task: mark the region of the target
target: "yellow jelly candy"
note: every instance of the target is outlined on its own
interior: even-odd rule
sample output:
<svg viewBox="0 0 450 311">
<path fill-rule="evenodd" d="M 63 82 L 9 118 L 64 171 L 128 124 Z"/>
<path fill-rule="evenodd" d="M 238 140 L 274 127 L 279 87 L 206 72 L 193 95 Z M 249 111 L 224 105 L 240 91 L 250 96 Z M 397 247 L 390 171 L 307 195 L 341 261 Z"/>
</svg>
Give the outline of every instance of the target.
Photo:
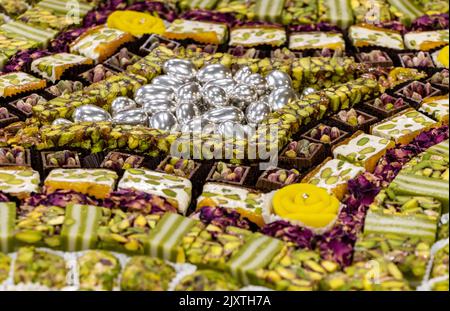
<svg viewBox="0 0 450 311">
<path fill-rule="evenodd" d="M 326 226 L 336 218 L 340 204 L 336 197 L 328 194 L 326 190 L 311 184 L 301 183 L 290 185 L 277 191 L 274 195 L 272 201 L 274 212 L 281 217 L 293 220 L 299 221 L 308 226 L 316 228 L 321 228 Z"/>
<path fill-rule="evenodd" d="M 449 68 L 449 46 L 447 45 L 438 52 L 437 60 L 441 63 L 444 67 Z"/>
<path fill-rule="evenodd" d="M 127 11 L 115 11 L 108 17 L 107 24 L 108 27 L 118 29 L 131 34 L 135 36 L 140 36 L 144 34 L 157 34 L 162 35 L 165 31 L 165 26 L 163 20 L 148 13 L 139 12 L 126 10 Z"/>
</svg>

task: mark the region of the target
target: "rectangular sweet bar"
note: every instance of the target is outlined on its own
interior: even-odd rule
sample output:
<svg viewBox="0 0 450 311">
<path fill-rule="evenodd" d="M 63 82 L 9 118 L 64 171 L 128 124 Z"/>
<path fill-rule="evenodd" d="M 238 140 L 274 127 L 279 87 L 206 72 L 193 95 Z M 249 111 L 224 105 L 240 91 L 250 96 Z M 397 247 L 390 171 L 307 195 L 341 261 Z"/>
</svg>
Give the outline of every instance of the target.
<svg viewBox="0 0 450 311">
<path fill-rule="evenodd" d="M 301 24 L 312 24 L 316 22 L 317 18 L 317 2 L 308 0 L 286 0 L 285 3 L 284 9 L 282 13 L 282 25 Z"/>
<path fill-rule="evenodd" d="M 349 28 L 349 37 L 352 43 L 355 47 L 378 46 L 392 49 L 403 50 L 404 48 L 403 39 L 400 33 L 394 30 L 386 29 L 366 24 L 362 24 L 360 25 L 354 25 Z"/>
<path fill-rule="evenodd" d="M 28 196 L 33 192 L 39 192 L 39 187 L 40 179 L 38 171 L 28 170 L 8 170 L 0 169 L 0 190 L 11 195 L 15 196 L 19 198 L 24 198 Z"/>
<path fill-rule="evenodd" d="M 164 32 L 164 37 L 175 40 L 182 40 L 191 39 L 198 42 L 208 44 L 220 44 L 224 43 L 227 37 L 228 33 L 228 29 L 226 24 L 210 22 L 197 21 L 181 19 L 177 19 L 167 28 L 165 34 Z"/>
<path fill-rule="evenodd" d="M 124 175 L 118 184 L 118 189 L 133 189 L 164 197 L 168 199 L 177 208 L 180 213 L 185 214 L 190 204 L 192 192 L 192 184 L 190 180 L 185 178 L 150 170 L 142 169 L 129 169 L 125 171 Z"/>
<path fill-rule="evenodd" d="M 58 189 L 67 190 L 73 190 L 88 195 L 101 199 L 106 197 L 113 190 L 118 177 L 116 172 L 104 169 L 53 169 L 47 177 L 44 182 L 47 192 L 53 192 Z"/>
<path fill-rule="evenodd" d="M 404 35 L 404 40 L 406 48 L 410 49 L 426 51 L 431 50 L 437 47 L 445 45 L 449 43 L 449 28 L 444 30 L 427 31 L 417 32 L 409 32 Z"/>
<path fill-rule="evenodd" d="M 261 45 L 265 45 L 274 46 L 274 47 L 283 45 L 286 41 L 286 33 L 284 29 L 279 27 L 271 27 L 267 26 L 259 27 L 254 26 L 250 27 L 237 27 L 232 29 L 230 33 L 230 37 L 229 46 L 236 46 L 253 47 Z"/>
<path fill-rule="evenodd" d="M 77 20 L 75 16 L 73 18 L 63 15 L 58 15 L 51 11 L 38 7 L 33 7 L 18 17 L 18 20 L 27 24 L 31 26 L 35 26 L 42 29 L 46 29 L 50 28 L 58 31 L 62 31 L 70 26 L 76 24 L 78 24 L 82 21 L 79 19 Z"/>
<path fill-rule="evenodd" d="M 11 257 L 6 254 L 0 252 L 0 284 L 1 284 L 9 278 L 11 266 L 11 261 L 12 263 Z"/>
<path fill-rule="evenodd" d="M 347 161 L 364 167 L 366 170 L 373 171 L 378 161 L 385 153 L 387 149 L 394 147 L 394 141 L 363 133 L 362 131 L 357 131 L 352 137 L 333 148 L 333 154 L 335 158 Z"/>
<path fill-rule="evenodd" d="M 419 111 L 426 114 L 431 117 L 435 120 L 439 122 L 448 123 L 449 119 L 449 96 L 448 95 L 444 96 L 441 96 L 425 98 L 422 102 Z"/>
<path fill-rule="evenodd" d="M 145 248 L 145 253 L 153 257 L 156 257 L 174 262 L 185 262 L 186 258 L 185 253 L 192 241 L 192 236 L 197 236 L 201 231 L 203 227 L 202 223 L 196 220 L 188 218 L 172 213 L 166 213 L 150 233 Z M 189 242 L 184 243 L 184 240 Z"/>
<path fill-rule="evenodd" d="M 178 4 L 181 10 L 185 11 L 193 9 L 197 9 L 212 10 L 215 8 L 219 1 L 220 0 L 178 0 Z"/>
<path fill-rule="evenodd" d="M 449 190 L 449 182 L 445 180 L 435 179 L 422 176 L 414 175 L 409 175 L 399 174 L 390 185 L 388 189 L 392 190 L 395 194 L 400 195 L 427 196 L 432 197 L 438 200 L 442 203 L 442 210 L 444 213 L 448 212 L 449 206 L 449 198 L 448 194 Z"/>
<path fill-rule="evenodd" d="M 66 70 L 72 67 L 82 65 L 88 64 L 92 64 L 92 60 L 88 58 L 81 56 L 73 54 L 65 53 L 59 53 L 48 56 L 36 59 L 31 64 L 31 71 L 32 71 L 53 82 L 60 79 Z"/>
<path fill-rule="evenodd" d="M 389 8 L 389 4 L 384 0 L 371 0 L 367 1 L 361 0 L 351 0 L 351 4 L 356 23 L 371 23 L 386 22 L 391 20 L 391 14 Z"/>
<path fill-rule="evenodd" d="M 102 62 L 115 53 L 116 50 L 123 44 L 134 40 L 133 36 L 130 34 L 117 29 L 110 28 L 103 26 L 98 26 L 87 31 L 70 44 L 70 51 L 73 53 L 77 53 L 92 59 L 96 63 Z"/>
<path fill-rule="evenodd" d="M 383 258 L 396 264 L 400 270 L 409 281 L 415 283 L 420 282 L 423 278 L 426 272 L 428 263 L 431 255 L 431 246 L 427 241 L 423 241 L 420 237 L 413 237 L 394 234 L 371 234 L 358 238 L 355 245 L 354 262 L 363 262 Z"/>
<path fill-rule="evenodd" d="M 406 144 L 415 138 L 421 132 L 426 130 L 436 125 L 436 121 L 411 108 L 395 115 L 391 118 L 373 125 L 371 127 L 371 134 L 393 140 L 397 143 Z"/>
<path fill-rule="evenodd" d="M 204 185 L 202 194 L 200 196 L 197 201 L 197 209 L 198 209 L 204 206 L 219 206 L 223 208 L 235 210 L 243 216 L 260 226 L 264 226 L 264 221 L 262 217 L 262 213 L 270 203 L 270 197 L 263 193 L 253 190 L 237 186 L 227 185 L 219 183 L 209 182 Z"/>
<path fill-rule="evenodd" d="M 0 29 L 6 32 L 6 33 L 10 33 L 14 35 L 37 42 L 45 48 L 49 42 L 51 40 L 55 38 L 58 32 L 58 31 L 50 29 L 43 29 L 36 27 L 31 26 L 25 23 L 18 21 L 12 21 L 7 23 L 0 26 Z"/>
<path fill-rule="evenodd" d="M 305 176 L 302 182 L 313 184 L 319 187 L 326 189 L 330 194 L 334 194 L 340 201 L 344 196 L 347 191 L 347 181 L 353 178 L 364 172 L 364 168 L 342 160 L 328 158 L 322 164 Z"/>
<path fill-rule="evenodd" d="M 325 22 L 335 24 L 342 28 L 346 28 L 353 24 L 353 17 L 351 5 L 349 0 L 318 0 L 318 13 L 320 22 Z"/>
<path fill-rule="evenodd" d="M 283 246 L 283 241 L 259 234 L 254 234 L 226 264 L 226 269 L 235 277 L 240 280 L 243 284 L 247 285 L 251 283 L 251 274 L 255 271 L 266 268 L 271 261 L 281 250 Z"/>
<path fill-rule="evenodd" d="M 325 48 L 335 50 L 345 50 L 345 42 L 342 33 L 322 32 L 298 32 L 292 33 L 289 37 L 289 49 L 292 50 L 318 49 L 323 49 Z"/>
<path fill-rule="evenodd" d="M 0 253 L 7 253 L 13 250 L 14 246 L 14 227 L 16 219 L 16 204 L 13 202 L 0 202 Z M 0 284 L 2 283 L 1 276 L 0 278 Z"/>
<path fill-rule="evenodd" d="M 388 187 L 388 190 L 380 192 L 370 206 L 365 221 L 364 234 L 367 235 L 372 233 L 385 234 L 396 234 L 400 236 L 404 236 L 419 237 L 426 241 L 432 242 L 436 239 L 437 226 L 440 218 L 441 208 L 441 203 L 431 197 L 421 196 L 395 195 Z"/>
<path fill-rule="evenodd" d="M 35 77 L 26 73 L 22 72 L 12 72 L 0 76 L 0 98 L 4 97 L 13 96 L 24 92 L 42 89 L 46 87 L 46 81 Z"/>
<path fill-rule="evenodd" d="M 399 174 L 406 175 L 417 175 L 422 176 L 444 180 L 449 180 L 449 156 L 444 156 L 431 154 L 427 152 L 425 152 L 414 158 L 409 162 L 405 164 Z"/>
<path fill-rule="evenodd" d="M 444 141 L 431 147 L 426 150 L 427 153 L 431 154 L 438 155 L 446 157 L 449 157 L 449 141 L 448 139 Z"/>
<path fill-rule="evenodd" d="M 61 233 L 61 237 L 63 249 L 67 251 L 77 251 L 95 248 L 97 240 L 97 231 L 101 217 L 101 208 L 97 206 L 74 204 L 69 204 L 66 208 L 66 214 L 64 224 Z"/>
<path fill-rule="evenodd" d="M 56 13 L 64 15 L 73 14 L 79 14 L 80 18 L 87 14 L 90 10 L 94 8 L 94 5 L 85 1 L 78 1 L 74 2 L 73 0 L 42 0 L 37 3 L 37 6 L 44 9 L 52 11 Z"/>
</svg>

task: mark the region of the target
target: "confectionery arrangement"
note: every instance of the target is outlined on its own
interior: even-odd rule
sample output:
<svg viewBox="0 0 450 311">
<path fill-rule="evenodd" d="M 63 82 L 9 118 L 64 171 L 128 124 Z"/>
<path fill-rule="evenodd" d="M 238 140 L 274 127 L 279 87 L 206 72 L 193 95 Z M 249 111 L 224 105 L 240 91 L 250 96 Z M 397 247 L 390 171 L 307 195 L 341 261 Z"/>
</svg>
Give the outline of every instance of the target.
<svg viewBox="0 0 450 311">
<path fill-rule="evenodd" d="M 62 0 L 0 0 L 0 290 L 131 291 L 230 291 L 260 289 L 268 290 L 449 291 L 449 228 L 449 6 L 447 1 L 411 0 L 210 0 L 103 0 Z"/>
</svg>

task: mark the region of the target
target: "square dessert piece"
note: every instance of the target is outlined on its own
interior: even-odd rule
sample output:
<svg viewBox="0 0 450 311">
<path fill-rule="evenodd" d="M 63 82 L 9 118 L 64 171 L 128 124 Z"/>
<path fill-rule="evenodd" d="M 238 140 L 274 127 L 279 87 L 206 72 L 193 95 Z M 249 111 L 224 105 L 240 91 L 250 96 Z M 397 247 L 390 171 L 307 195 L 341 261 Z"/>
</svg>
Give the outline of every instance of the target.
<svg viewBox="0 0 450 311">
<path fill-rule="evenodd" d="M 345 50 L 345 42 L 342 33 L 312 32 L 299 32 L 297 33 L 292 33 L 289 37 L 289 49 L 292 50 L 318 49 L 324 49 L 341 50 Z"/>
<path fill-rule="evenodd" d="M 424 113 L 431 117 L 435 120 L 439 122 L 448 123 L 449 119 L 449 94 L 442 96 L 430 97 L 423 100 L 421 105 L 419 111 Z"/>
<path fill-rule="evenodd" d="M 394 115 L 405 109 L 409 108 L 409 106 L 406 102 L 403 97 L 394 97 L 384 92 L 381 96 L 362 104 L 361 107 L 362 108 L 377 116 L 381 119 L 385 119 Z"/>
<path fill-rule="evenodd" d="M 349 138 L 344 141 L 333 148 L 333 156 L 337 159 L 344 160 L 355 164 L 359 166 L 362 166 L 367 170 L 372 172 L 375 168 L 380 158 L 385 154 L 386 150 L 395 146 L 393 141 L 385 138 L 381 138 L 377 136 L 366 134 L 362 131 L 358 131 Z"/>
<path fill-rule="evenodd" d="M 385 52 L 380 50 L 372 50 L 369 52 L 363 52 L 356 54 L 356 58 L 359 62 L 368 64 L 375 67 L 379 66 L 382 67 L 391 67 L 393 66 L 393 62 L 389 55 Z"/>
<path fill-rule="evenodd" d="M 16 146 L 14 147 L 8 147 L 0 148 L 0 166 L 3 169 L 22 169 L 31 167 L 31 157 L 30 150 L 24 148 L 20 146 Z"/>
<path fill-rule="evenodd" d="M 362 111 L 351 108 L 352 109 L 346 110 L 342 110 L 336 114 L 330 117 L 330 123 L 334 124 L 350 133 L 353 133 L 359 130 L 366 132 L 369 131 L 371 125 L 377 122 L 378 118 Z"/>
<path fill-rule="evenodd" d="M 436 240 L 437 227 L 441 213 L 441 203 L 432 197 L 394 194 L 390 189 L 379 193 L 372 204 L 370 205 L 368 213 L 365 220 L 364 234 L 395 234 L 401 236 L 420 238 L 431 243 Z"/>
<path fill-rule="evenodd" d="M 334 194 L 339 200 L 342 200 L 347 191 L 347 184 L 348 180 L 352 179 L 364 172 L 364 168 L 360 166 L 357 166 L 346 161 L 335 159 L 327 158 L 324 162 L 309 173 L 303 178 L 302 182 L 313 184 L 319 187 L 326 189 L 330 194 Z"/>
<path fill-rule="evenodd" d="M 34 60 L 31 64 L 31 71 L 35 72 L 44 78 L 53 82 L 60 80 L 65 71 L 72 67 L 83 65 L 93 64 L 92 60 L 86 57 L 78 55 L 67 53 L 59 53 L 55 54 Z"/>
<path fill-rule="evenodd" d="M 323 144 L 315 143 L 311 142 L 306 139 L 300 139 L 302 140 L 290 142 L 282 151 L 279 156 L 279 160 L 283 165 L 287 165 L 287 167 L 294 167 L 298 169 L 306 168 L 310 168 L 315 165 L 321 162 L 326 156 L 325 149 Z"/>
<path fill-rule="evenodd" d="M 254 190 L 242 187 L 222 184 L 220 183 L 209 182 L 204 185 L 202 194 L 200 196 L 197 201 L 197 209 L 206 206 L 211 206 L 213 207 L 218 206 L 236 211 L 253 222 L 260 226 L 264 226 L 264 221 L 261 213 L 271 204 L 271 195 L 262 193 Z"/>
<path fill-rule="evenodd" d="M 127 169 L 124 174 L 118 185 L 118 189 L 132 189 L 141 191 L 167 198 L 169 202 L 176 206 L 180 213 L 185 214 L 189 206 L 191 200 L 192 184 L 189 179 L 172 175 L 145 169 Z"/>
<path fill-rule="evenodd" d="M 12 202 L 0 202 L 0 253 L 7 253 L 13 251 L 15 245 L 14 240 L 14 228 L 16 220 L 16 203 Z M 0 264 L 0 284 L 2 283 L 1 276 L 1 271 L 2 269 Z"/>
<path fill-rule="evenodd" d="M 108 194 L 114 190 L 114 187 L 118 178 L 117 174 L 113 171 L 102 169 L 54 169 L 49 174 L 45 180 L 44 184 L 47 192 L 53 192 L 58 189 L 65 190 L 73 190 L 100 199 L 105 198 Z"/>
<path fill-rule="evenodd" d="M 250 11 L 246 13 L 247 17 L 254 16 L 256 20 L 276 23 L 280 23 L 282 15 L 284 9 L 284 5 L 285 1 L 283 0 L 258 0 L 256 1 L 248 1 L 243 5 Z M 254 4 L 254 8 L 250 7 Z"/>
<path fill-rule="evenodd" d="M 230 38 L 229 45 L 234 46 L 253 47 L 263 45 L 267 45 L 275 47 L 283 45 L 286 41 L 286 33 L 283 28 L 266 26 L 264 27 L 252 27 L 243 27 L 233 28 L 230 33 Z"/>
<path fill-rule="evenodd" d="M 46 84 L 46 81 L 42 79 L 39 79 L 33 76 L 23 72 L 12 72 L 0 76 L 0 98 L 12 96 L 25 92 L 37 90 L 45 88 Z"/>
<path fill-rule="evenodd" d="M 23 247 L 18 250 L 16 259 L 14 265 L 14 275 L 13 273 L 14 284 L 34 284 L 44 286 L 51 289 L 61 289 L 68 285 L 68 279 L 69 268 L 63 256 L 52 253 L 44 249 L 39 249 L 32 247 Z"/>
<path fill-rule="evenodd" d="M 164 32 L 164 37 L 175 40 L 182 40 L 191 39 L 198 42 L 208 44 L 221 44 L 225 42 L 227 38 L 228 33 L 228 29 L 226 24 L 210 22 L 196 21 L 187 20 L 181 19 L 177 19 L 167 28 L 165 34 Z"/>
<path fill-rule="evenodd" d="M 217 162 L 212 168 L 209 174 L 208 173 L 207 181 L 222 182 L 230 184 L 240 185 L 242 186 L 245 182 L 248 175 L 250 171 L 250 167 L 246 166 L 242 166 L 229 164 L 222 162 Z"/>
<path fill-rule="evenodd" d="M 269 191 L 278 189 L 283 187 L 297 182 L 301 179 L 301 174 L 298 170 L 294 169 L 289 170 L 280 168 L 270 168 L 263 173 L 258 179 L 256 187 L 264 191 Z"/>
<path fill-rule="evenodd" d="M 0 169 L 0 190 L 4 192 L 17 197 L 21 199 L 29 196 L 33 192 L 39 192 L 40 177 L 38 171 L 28 170 L 16 170 Z"/>
<path fill-rule="evenodd" d="M 403 39 L 400 33 L 396 31 L 377 27 L 371 25 L 363 24 L 358 25 L 354 25 L 349 28 L 349 37 L 352 43 L 355 47 L 376 46 L 400 50 L 404 49 Z"/>
<path fill-rule="evenodd" d="M 82 253 L 77 259 L 77 264 L 79 272 L 79 284 L 80 290 L 101 291 L 113 291 L 118 285 L 118 278 L 121 271 L 121 264 L 117 257 L 108 251 L 98 250 L 92 250 Z"/>
<path fill-rule="evenodd" d="M 371 127 L 371 134 L 393 140 L 397 143 L 406 144 L 412 140 L 421 132 L 436 125 L 436 121 L 413 109 L 410 108 L 386 120 L 376 124 Z"/>
<path fill-rule="evenodd" d="M 58 33 L 58 30 L 48 29 L 44 29 L 34 26 L 28 24 L 20 21 L 11 21 L 0 26 L 0 29 L 9 34 L 20 37 L 37 42 L 41 46 L 45 48 L 50 40 L 54 39 Z"/>
<path fill-rule="evenodd" d="M 413 81 L 405 86 L 399 90 L 394 93 L 397 95 L 402 96 L 408 100 L 413 103 L 413 107 L 417 107 L 421 103 L 423 99 L 430 97 L 436 96 L 440 94 L 440 90 L 434 87 L 428 82 L 424 83 L 419 81 Z"/>
<path fill-rule="evenodd" d="M 48 101 L 43 97 L 35 93 L 32 94 L 21 98 L 20 98 L 15 101 L 8 103 L 7 106 L 10 107 L 15 110 L 20 112 L 22 114 L 27 118 L 31 117 L 32 115 L 32 109 L 35 105 L 39 104 L 43 105 Z"/>
<path fill-rule="evenodd" d="M 70 48 L 71 53 L 74 53 L 82 55 L 91 59 L 96 63 L 102 62 L 109 57 L 114 54 L 117 49 L 123 44 L 134 40 L 132 35 L 117 29 L 114 29 L 103 26 L 99 26 L 89 30 L 84 33 L 73 42 L 71 43 Z"/>
<path fill-rule="evenodd" d="M 416 32 L 409 32 L 404 35 L 404 41 L 406 48 L 411 49 L 418 50 L 427 51 L 446 44 L 449 44 L 449 29 L 445 29 L 443 30 L 426 31 Z"/>
</svg>

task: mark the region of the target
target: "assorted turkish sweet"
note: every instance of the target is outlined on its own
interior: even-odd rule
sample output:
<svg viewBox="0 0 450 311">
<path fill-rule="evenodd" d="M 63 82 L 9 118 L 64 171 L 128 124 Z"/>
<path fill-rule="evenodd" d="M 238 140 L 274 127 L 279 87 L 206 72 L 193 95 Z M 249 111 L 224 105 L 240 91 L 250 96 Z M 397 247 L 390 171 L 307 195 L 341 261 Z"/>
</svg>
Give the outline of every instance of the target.
<svg viewBox="0 0 450 311">
<path fill-rule="evenodd" d="M 448 290 L 448 209 L 449 205 L 448 92 L 448 3 L 443 1 L 405 0 L 289 0 L 133 1 L 119 0 L 74 2 L 70 0 L 15 1 L 0 0 L 0 143 L 0 289 L 101 290 L 238 290 L 250 284 L 276 290 Z M 268 150 L 280 161 L 257 166 L 267 160 Z"/>
</svg>

